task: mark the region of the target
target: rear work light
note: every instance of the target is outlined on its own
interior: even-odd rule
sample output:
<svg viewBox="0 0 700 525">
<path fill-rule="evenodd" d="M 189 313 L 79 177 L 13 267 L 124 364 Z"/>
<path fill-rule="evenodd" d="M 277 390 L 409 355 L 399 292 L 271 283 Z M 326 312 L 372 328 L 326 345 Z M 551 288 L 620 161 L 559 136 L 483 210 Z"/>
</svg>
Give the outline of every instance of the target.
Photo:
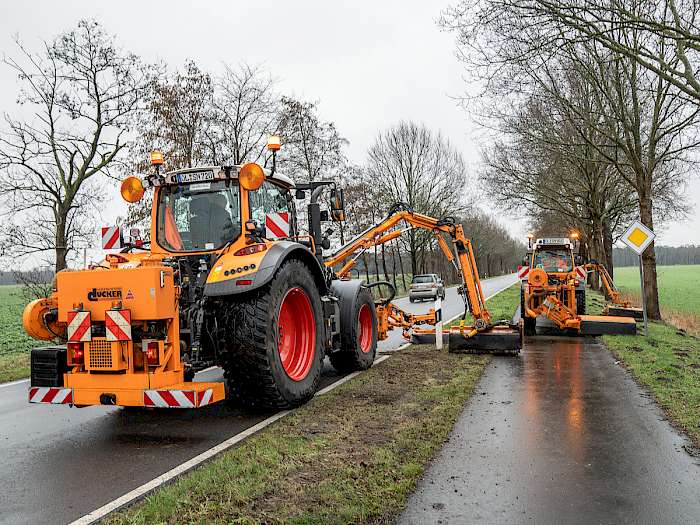
<svg viewBox="0 0 700 525">
<path fill-rule="evenodd" d="M 252 244 L 254 245 L 247 246 L 238 250 L 234 254 L 234 256 L 241 256 L 250 255 L 264 251 L 268 248 L 265 244 Z"/>
<path fill-rule="evenodd" d="M 156 341 L 148 341 L 146 349 L 146 355 L 147 361 L 149 365 L 158 365 L 159 361 L 159 343 Z"/>
<path fill-rule="evenodd" d="M 69 351 L 69 360 L 70 364 L 84 364 L 84 355 L 83 344 L 80 342 L 67 342 L 67 348 Z"/>
</svg>

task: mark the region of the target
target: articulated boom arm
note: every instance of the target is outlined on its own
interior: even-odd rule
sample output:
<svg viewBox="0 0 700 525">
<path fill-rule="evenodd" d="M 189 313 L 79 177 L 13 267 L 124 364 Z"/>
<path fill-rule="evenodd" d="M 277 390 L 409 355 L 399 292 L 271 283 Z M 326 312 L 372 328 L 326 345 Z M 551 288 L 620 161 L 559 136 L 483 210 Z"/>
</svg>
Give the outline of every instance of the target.
<svg viewBox="0 0 700 525">
<path fill-rule="evenodd" d="M 337 251 L 325 260 L 326 266 L 331 267 L 342 264 L 342 268 L 336 272 L 337 277 L 342 278 L 347 276 L 359 257 L 367 250 L 390 241 L 413 229 L 424 229 L 432 232 L 445 256 L 456 268 L 463 280 L 460 289 L 465 301 L 465 309 L 471 313 L 475 321 L 475 328 L 480 331 L 492 326 L 491 317 L 485 306 L 485 300 L 480 281 L 471 242 L 464 235 L 463 228 L 452 219 L 438 219 L 403 209 L 392 213 L 381 222 L 369 228 Z M 403 222 L 409 226 L 404 229 L 391 230 Z M 398 308 L 389 304 L 394 315 L 399 317 Z M 445 234 L 449 235 L 452 247 L 445 238 Z M 430 324 L 425 317 L 419 319 Z"/>
<path fill-rule="evenodd" d="M 590 262 L 584 266 L 587 271 L 596 271 L 600 277 L 606 292 L 607 297 L 609 297 L 611 302 L 616 305 L 625 308 L 630 307 L 631 303 L 622 299 L 621 294 L 615 286 L 611 276 L 603 264 L 595 262 Z"/>
</svg>

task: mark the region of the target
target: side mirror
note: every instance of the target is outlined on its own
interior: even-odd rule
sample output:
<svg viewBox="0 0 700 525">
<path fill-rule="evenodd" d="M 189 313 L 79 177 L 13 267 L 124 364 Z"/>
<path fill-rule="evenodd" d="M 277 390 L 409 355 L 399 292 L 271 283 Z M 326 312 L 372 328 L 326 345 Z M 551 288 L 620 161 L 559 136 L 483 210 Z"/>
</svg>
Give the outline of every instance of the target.
<svg viewBox="0 0 700 525">
<path fill-rule="evenodd" d="M 332 220 L 337 222 L 341 221 L 345 221 L 346 218 L 344 202 L 344 190 L 340 189 L 333 189 L 331 195 L 331 216 Z"/>
<path fill-rule="evenodd" d="M 297 189 L 295 193 L 295 198 L 298 200 L 303 200 L 305 197 L 306 195 L 304 191 L 305 190 Z"/>
<path fill-rule="evenodd" d="M 529 263 L 528 256 L 524 256 L 522 262 L 524 267 L 525 266 L 529 266 Z"/>
<path fill-rule="evenodd" d="M 575 264 L 578 266 L 584 264 L 584 260 L 582 256 L 580 255 L 576 255 L 575 258 Z"/>
</svg>

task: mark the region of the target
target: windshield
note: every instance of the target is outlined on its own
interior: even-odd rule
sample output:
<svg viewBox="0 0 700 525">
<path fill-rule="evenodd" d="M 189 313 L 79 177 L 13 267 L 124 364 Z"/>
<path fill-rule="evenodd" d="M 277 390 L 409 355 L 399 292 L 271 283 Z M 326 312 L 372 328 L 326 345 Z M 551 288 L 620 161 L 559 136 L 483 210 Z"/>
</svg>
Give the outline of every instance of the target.
<svg viewBox="0 0 700 525">
<path fill-rule="evenodd" d="M 433 276 L 429 275 L 420 275 L 414 277 L 413 282 L 415 284 L 428 283 L 432 283 L 435 281 L 434 280 Z"/>
<path fill-rule="evenodd" d="M 214 181 L 162 188 L 159 194 L 157 226 L 157 240 L 162 246 L 171 251 L 197 251 L 218 249 L 228 242 L 238 237 L 241 232 L 238 183 L 231 182 L 227 188 L 225 181 Z"/>
<path fill-rule="evenodd" d="M 573 269 L 573 263 L 571 251 L 565 248 L 555 249 L 536 251 L 534 257 L 534 267 L 542 269 L 549 273 L 552 272 L 571 272 Z"/>
</svg>

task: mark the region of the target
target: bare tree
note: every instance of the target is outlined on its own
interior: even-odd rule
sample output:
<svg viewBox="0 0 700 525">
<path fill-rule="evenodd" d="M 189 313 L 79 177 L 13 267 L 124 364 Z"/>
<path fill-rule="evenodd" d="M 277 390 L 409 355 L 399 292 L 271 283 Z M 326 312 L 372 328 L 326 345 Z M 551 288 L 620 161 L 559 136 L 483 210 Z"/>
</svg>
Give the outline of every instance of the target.
<svg viewBox="0 0 700 525">
<path fill-rule="evenodd" d="M 24 121 L 5 116 L 7 128 L 0 138 L 0 167 L 3 173 L 0 190 L 4 198 L 5 240 L 11 244 L 7 249 L 16 256 L 53 253 L 56 272 L 66 268 L 68 256 L 79 242 L 87 242 L 92 218 L 102 196 L 98 173 L 108 174 L 120 158 L 132 120 L 139 110 L 150 81 L 150 73 L 137 56 L 121 50 L 96 22 L 83 20 L 73 29 L 45 43 L 41 53 L 30 52 L 18 41 L 19 57 L 4 57 L 3 62 L 17 73 L 23 86 L 20 96 L 20 103 L 33 109 L 33 118 Z"/>
<path fill-rule="evenodd" d="M 322 121 L 318 114 L 318 108 L 316 103 L 300 101 L 287 97 L 282 97 L 280 115 L 280 127 L 285 145 L 282 151 L 285 168 L 294 177 L 298 180 L 312 181 L 322 178 L 332 178 L 346 161 L 342 148 L 347 144 L 347 140 L 340 136 L 334 123 L 329 121 Z"/>
<path fill-rule="evenodd" d="M 593 103 L 586 106 L 567 105 L 579 120 L 587 120 L 596 129 L 595 141 L 583 135 L 579 138 L 594 148 L 618 173 L 635 195 L 640 219 L 649 227 L 654 227 L 654 208 L 683 213 L 681 189 L 687 175 L 688 153 L 696 147 L 697 104 L 688 104 L 686 93 L 674 83 L 641 67 L 637 61 L 627 55 L 605 47 L 587 35 L 571 31 L 567 25 L 555 18 L 542 18 L 540 1 L 497 0 L 487 1 L 464 1 L 448 13 L 443 23 L 458 32 L 462 57 L 487 87 L 487 92 L 502 105 L 509 99 L 513 105 L 542 89 L 562 101 L 567 101 L 561 89 L 565 72 L 573 71 L 594 97 Z M 617 40 L 621 46 L 639 50 L 654 49 L 657 57 L 676 68 L 682 60 L 663 37 L 635 27 L 617 28 L 615 19 L 606 20 L 606 38 Z M 651 318 L 658 318 L 659 314 L 654 252 L 652 245 L 643 256 L 647 295 L 645 299 Z M 627 2 L 631 9 L 643 9 L 649 6 L 643 1 Z M 549 3 L 566 9 L 571 3 L 554 1 Z"/>
<path fill-rule="evenodd" d="M 223 158 L 227 161 L 237 165 L 246 162 L 257 162 L 264 154 L 268 135 L 279 131 L 281 115 L 280 101 L 275 92 L 275 80 L 258 67 L 243 63 L 235 68 L 226 65 L 223 75 L 216 80 L 216 94 L 214 100 L 215 113 L 222 145 L 216 152 L 215 158 Z"/>
<path fill-rule="evenodd" d="M 467 181 L 466 166 L 460 153 L 442 136 L 434 133 L 424 126 L 408 122 L 401 123 L 379 134 L 368 153 L 366 172 L 367 182 L 376 189 L 377 194 L 382 196 L 386 208 L 396 203 L 404 203 L 417 212 L 437 217 L 456 216 L 467 210 L 468 206 L 465 190 Z M 408 237 L 408 251 L 410 255 L 412 273 L 416 275 L 421 265 L 421 255 L 432 238 L 429 232 L 410 230 Z"/>
</svg>

